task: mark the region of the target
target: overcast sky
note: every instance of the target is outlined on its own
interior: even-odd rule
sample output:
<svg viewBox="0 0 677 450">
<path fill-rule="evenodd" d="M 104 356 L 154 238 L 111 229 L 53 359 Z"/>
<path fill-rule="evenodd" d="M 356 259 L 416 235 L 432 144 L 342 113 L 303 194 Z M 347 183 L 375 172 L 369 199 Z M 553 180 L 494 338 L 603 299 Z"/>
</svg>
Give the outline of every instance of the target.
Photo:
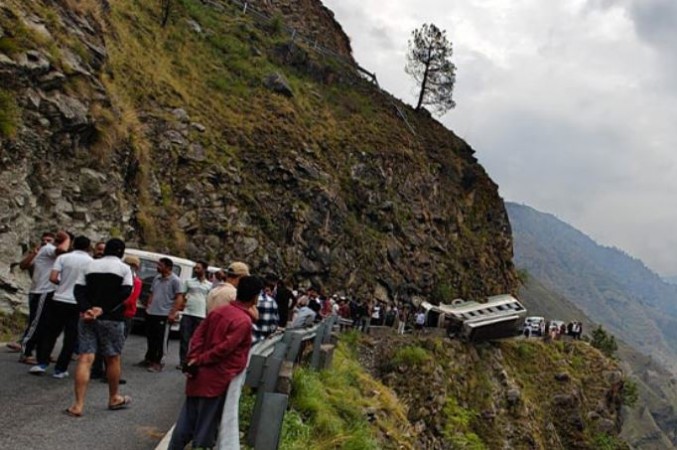
<svg viewBox="0 0 677 450">
<path fill-rule="evenodd" d="M 413 82 L 403 70 L 410 31 L 428 21 L 445 30 L 453 43 L 457 77 L 454 95 L 458 107 L 440 120 L 475 148 L 480 162 L 499 185 L 502 197 L 555 215 L 578 228 L 602 244 L 616 246 L 637 257 L 662 275 L 677 275 L 677 73 L 677 0 L 388 0 L 323 0 L 350 36 L 356 61 L 377 74 L 381 86 L 412 104 L 417 94 Z"/>
</svg>

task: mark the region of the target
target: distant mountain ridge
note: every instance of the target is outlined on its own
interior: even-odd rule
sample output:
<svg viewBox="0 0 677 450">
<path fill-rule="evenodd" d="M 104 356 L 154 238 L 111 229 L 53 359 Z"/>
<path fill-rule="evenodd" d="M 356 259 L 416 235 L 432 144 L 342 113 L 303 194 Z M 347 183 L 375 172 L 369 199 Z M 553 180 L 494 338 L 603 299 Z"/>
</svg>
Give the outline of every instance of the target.
<svg viewBox="0 0 677 450">
<path fill-rule="evenodd" d="M 512 227 L 514 239 L 514 258 L 517 266 L 526 270 L 554 292 L 565 297 L 582 310 L 594 321 L 602 324 L 642 353 L 651 355 L 669 367 L 675 368 L 677 361 L 677 286 L 666 283 L 639 260 L 630 256 L 619 249 L 601 246 L 586 235 L 550 214 L 542 213 L 524 205 L 505 202 Z"/>
</svg>

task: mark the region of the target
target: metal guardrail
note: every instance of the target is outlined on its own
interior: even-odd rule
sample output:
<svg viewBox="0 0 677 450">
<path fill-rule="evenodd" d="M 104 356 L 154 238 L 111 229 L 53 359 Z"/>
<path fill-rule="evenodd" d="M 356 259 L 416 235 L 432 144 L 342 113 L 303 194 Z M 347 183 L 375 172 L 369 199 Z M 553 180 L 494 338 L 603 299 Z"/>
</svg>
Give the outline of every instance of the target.
<svg viewBox="0 0 677 450">
<path fill-rule="evenodd" d="M 313 345 L 309 366 L 315 370 L 329 367 L 334 348 L 330 344 L 333 327 L 337 324 L 337 316 L 331 316 L 318 324 L 307 328 L 287 329 L 283 332 L 277 333 L 265 340 L 256 344 L 252 349 L 250 362 L 246 374 L 245 384 L 251 388 L 256 389 L 256 400 L 246 440 L 256 450 L 274 450 L 278 448 L 284 416 L 287 407 L 292 373 L 294 364 L 301 361 L 303 344 L 312 341 Z"/>
</svg>

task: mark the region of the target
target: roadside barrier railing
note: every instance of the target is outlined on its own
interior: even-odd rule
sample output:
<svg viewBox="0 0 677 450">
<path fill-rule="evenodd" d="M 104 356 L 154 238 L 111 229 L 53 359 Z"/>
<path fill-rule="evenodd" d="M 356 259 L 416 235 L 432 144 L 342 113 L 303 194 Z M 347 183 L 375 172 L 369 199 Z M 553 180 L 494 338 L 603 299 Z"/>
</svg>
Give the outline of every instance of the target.
<svg viewBox="0 0 677 450">
<path fill-rule="evenodd" d="M 247 444 L 257 450 L 274 450 L 278 448 L 284 416 L 288 405 L 288 399 L 291 392 L 291 381 L 295 364 L 305 363 L 303 356 L 304 350 L 312 343 L 309 361 L 310 367 L 314 370 L 330 369 L 334 348 L 332 341 L 332 331 L 337 322 L 337 316 L 331 316 L 317 324 L 306 328 L 286 329 L 257 344 L 252 348 L 251 357 L 244 384 L 256 390 L 256 400 L 246 439 Z"/>
</svg>

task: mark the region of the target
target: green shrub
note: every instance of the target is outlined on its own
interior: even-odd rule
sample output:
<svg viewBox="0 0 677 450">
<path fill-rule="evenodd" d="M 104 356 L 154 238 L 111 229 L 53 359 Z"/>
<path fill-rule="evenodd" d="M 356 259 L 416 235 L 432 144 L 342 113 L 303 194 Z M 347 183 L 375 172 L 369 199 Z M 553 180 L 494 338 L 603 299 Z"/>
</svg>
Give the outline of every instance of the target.
<svg viewBox="0 0 677 450">
<path fill-rule="evenodd" d="M 626 406 L 631 407 L 635 406 L 638 400 L 639 396 L 638 387 L 637 383 L 634 379 L 626 378 L 624 381 L 622 392 L 621 392 L 623 403 Z"/>
<path fill-rule="evenodd" d="M 598 349 L 604 354 L 608 357 L 613 357 L 618 348 L 616 341 L 614 336 L 603 329 L 603 328 L 600 324 L 592 333 L 590 344 L 594 347 Z"/>
<path fill-rule="evenodd" d="M 594 448 L 597 450 L 618 450 L 626 448 L 617 438 L 603 433 L 595 436 L 594 441 Z"/>
<path fill-rule="evenodd" d="M 405 346 L 405 347 L 398 349 L 394 356 L 392 361 L 394 365 L 398 365 L 402 364 L 411 366 L 415 366 L 431 360 L 431 354 L 426 350 L 417 346 Z"/>
<path fill-rule="evenodd" d="M 448 397 L 443 410 L 445 423 L 443 433 L 447 441 L 451 444 L 453 449 L 474 450 L 484 450 L 487 448 L 478 435 L 471 430 L 471 425 L 476 416 L 474 412 L 461 407 L 453 397 Z"/>
</svg>

